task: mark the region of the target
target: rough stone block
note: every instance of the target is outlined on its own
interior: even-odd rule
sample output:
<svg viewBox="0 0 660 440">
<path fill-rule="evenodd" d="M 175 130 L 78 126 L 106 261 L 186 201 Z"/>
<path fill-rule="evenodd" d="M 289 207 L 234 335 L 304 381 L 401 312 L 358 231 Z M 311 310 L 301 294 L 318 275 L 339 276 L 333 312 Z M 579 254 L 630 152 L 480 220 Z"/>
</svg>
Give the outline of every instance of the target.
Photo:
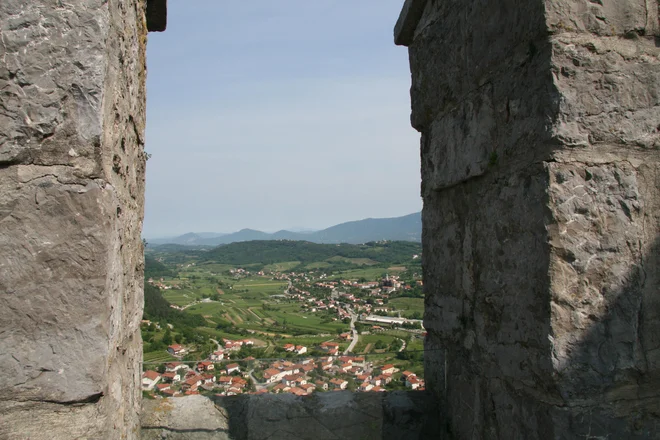
<svg viewBox="0 0 660 440">
<path fill-rule="evenodd" d="M 463 2 L 451 1 L 427 2 L 409 45 L 412 80 L 412 123 L 421 133 L 425 307 L 427 385 L 442 402 L 441 409 L 455 438 L 659 438 L 660 408 L 658 344 L 660 208 L 658 102 L 660 78 L 660 52 L 656 43 L 658 3 L 643 0 L 615 1 L 560 0 L 521 2 Z M 401 20 L 411 21 L 406 7 Z"/>
<path fill-rule="evenodd" d="M 145 53 L 146 47 L 145 2 L 137 0 L 73 0 L 65 2 L 8 0 L 0 3 L 0 135 L 0 357 L 0 438 L 135 438 L 139 427 L 141 339 L 138 327 L 142 313 L 143 252 L 141 238 L 144 187 Z"/>
</svg>

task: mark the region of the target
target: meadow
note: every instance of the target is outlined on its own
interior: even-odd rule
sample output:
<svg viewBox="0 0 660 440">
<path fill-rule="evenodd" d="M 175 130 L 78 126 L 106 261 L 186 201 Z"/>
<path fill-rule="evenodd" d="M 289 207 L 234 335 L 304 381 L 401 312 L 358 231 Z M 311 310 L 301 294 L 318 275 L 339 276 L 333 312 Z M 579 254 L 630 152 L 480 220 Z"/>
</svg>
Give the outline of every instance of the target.
<svg viewBox="0 0 660 440">
<path fill-rule="evenodd" d="M 419 298 L 397 297 L 389 300 L 388 305 L 394 308 L 399 311 L 412 312 L 418 312 L 423 315 L 424 309 L 424 298 Z"/>
</svg>

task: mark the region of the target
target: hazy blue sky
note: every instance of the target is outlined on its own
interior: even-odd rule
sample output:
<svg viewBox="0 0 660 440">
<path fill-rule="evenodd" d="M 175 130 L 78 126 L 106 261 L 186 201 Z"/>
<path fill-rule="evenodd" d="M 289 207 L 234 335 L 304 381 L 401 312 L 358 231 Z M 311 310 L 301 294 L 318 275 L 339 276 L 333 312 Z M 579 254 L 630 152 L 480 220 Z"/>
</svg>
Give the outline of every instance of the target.
<svg viewBox="0 0 660 440">
<path fill-rule="evenodd" d="M 196 231 L 232 232 L 246 227 L 270 231 L 293 227 L 322 228 L 346 221 L 371 217 L 390 217 L 403 215 L 420 210 L 419 136 L 410 126 L 410 76 L 406 49 L 393 44 L 392 30 L 404 0 L 170 0 L 167 32 L 150 34 L 148 45 L 148 116 L 146 149 L 152 156 L 147 165 L 147 186 L 144 236 L 157 237 Z"/>
</svg>

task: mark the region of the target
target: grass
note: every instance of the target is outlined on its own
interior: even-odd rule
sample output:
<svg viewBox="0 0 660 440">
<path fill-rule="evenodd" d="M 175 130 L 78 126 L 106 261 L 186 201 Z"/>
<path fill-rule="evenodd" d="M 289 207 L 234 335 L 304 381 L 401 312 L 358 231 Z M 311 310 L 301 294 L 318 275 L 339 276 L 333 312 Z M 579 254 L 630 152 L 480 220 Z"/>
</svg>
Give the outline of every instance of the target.
<svg viewBox="0 0 660 440">
<path fill-rule="evenodd" d="M 335 341 L 335 335 L 330 336 L 308 337 L 299 337 L 283 338 L 275 343 L 277 344 L 275 345 L 282 346 L 285 344 L 303 345 L 310 349 L 320 345 L 322 342 L 329 341 Z"/>
<path fill-rule="evenodd" d="M 171 355 L 165 350 L 160 350 L 158 351 L 144 353 L 143 358 L 144 362 L 167 362 L 176 360 L 178 359 Z"/>
<path fill-rule="evenodd" d="M 205 316 L 218 316 L 226 311 L 226 306 L 218 302 L 211 302 L 209 303 L 202 303 L 191 306 L 186 309 L 189 313 L 198 314 Z"/>
<path fill-rule="evenodd" d="M 389 306 L 394 307 L 398 310 L 409 312 L 420 312 L 422 315 L 424 311 L 424 298 L 415 298 L 401 297 L 399 298 L 390 299 L 388 303 Z"/>
<path fill-rule="evenodd" d="M 180 306 L 185 306 L 193 301 L 201 298 L 202 296 L 193 291 L 188 289 L 182 289 L 180 290 L 168 290 L 162 291 L 163 296 L 171 303 Z"/>
<path fill-rule="evenodd" d="M 275 271 L 284 272 L 289 271 L 299 266 L 302 263 L 299 261 L 292 261 L 288 262 L 284 262 L 271 264 L 264 266 L 263 271 Z"/>
<path fill-rule="evenodd" d="M 333 266 L 329 263 L 324 261 L 319 261 L 321 262 L 313 262 L 306 265 L 305 268 L 306 269 L 310 270 L 315 269 L 323 269 Z"/>
<path fill-rule="evenodd" d="M 327 261 L 332 262 L 345 262 L 353 264 L 359 266 L 371 266 L 379 263 L 368 258 L 349 258 L 340 256 L 336 256 L 328 259 Z"/>
<path fill-rule="evenodd" d="M 386 351 L 389 351 L 389 346 L 396 338 L 393 336 L 382 333 L 378 334 L 360 335 L 356 346 L 354 350 L 357 353 L 363 353 L 368 345 L 372 343 L 371 352 L 374 352 L 375 348 L 375 343 L 379 340 L 388 345 Z"/>
<path fill-rule="evenodd" d="M 380 278 L 387 273 L 387 269 L 383 268 L 376 267 L 374 268 L 369 268 L 357 269 L 345 271 L 340 272 L 334 275 L 333 274 L 333 278 L 339 277 L 350 280 L 357 280 L 361 278 L 364 278 L 368 280 L 375 280 Z"/>
<path fill-rule="evenodd" d="M 404 266 L 392 266 L 387 269 L 389 273 L 396 272 L 403 272 L 407 270 L 408 269 Z"/>
<path fill-rule="evenodd" d="M 282 294 L 286 288 L 288 283 L 276 280 L 272 280 L 266 277 L 252 277 L 254 278 L 244 279 L 234 284 L 232 290 L 248 290 L 248 292 L 254 292 L 261 293 L 265 295 L 276 294 Z"/>
</svg>

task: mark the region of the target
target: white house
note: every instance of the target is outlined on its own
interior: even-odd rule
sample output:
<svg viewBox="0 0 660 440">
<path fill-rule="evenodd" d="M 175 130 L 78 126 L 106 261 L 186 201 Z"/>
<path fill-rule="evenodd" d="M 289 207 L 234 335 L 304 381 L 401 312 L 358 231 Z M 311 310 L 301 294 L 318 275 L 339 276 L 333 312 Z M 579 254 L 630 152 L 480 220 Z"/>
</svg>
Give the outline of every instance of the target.
<svg viewBox="0 0 660 440">
<path fill-rule="evenodd" d="M 224 351 L 220 350 L 218 350 L 210 355 L 210 360 L 214 362 L 222 361 L 224 358 Z"/>
</svg>

